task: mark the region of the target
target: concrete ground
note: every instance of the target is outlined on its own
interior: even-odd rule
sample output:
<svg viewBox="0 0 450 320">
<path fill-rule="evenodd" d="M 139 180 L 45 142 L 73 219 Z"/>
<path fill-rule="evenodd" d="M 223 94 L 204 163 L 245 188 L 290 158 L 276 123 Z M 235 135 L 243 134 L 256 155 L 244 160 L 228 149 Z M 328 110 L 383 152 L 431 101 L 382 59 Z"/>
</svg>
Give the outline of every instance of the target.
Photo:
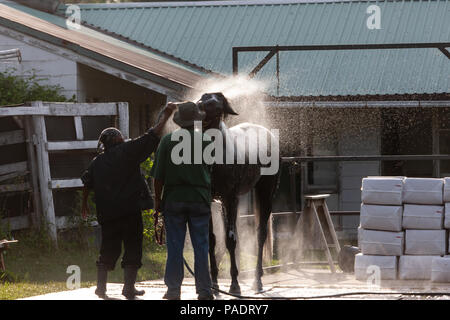
<svg viewBox="0 0 450 320">
<path fill-rule="evenodd" d="M 450 283 L 433 283 L 429 281 L 407 281 L 403 280 L 387 281 L 381 281 L 379 285 L 372 285 L 364 281 L 356 280 L 353 274 L 339 272 L 334 274 L 325 269 L 290 269 L 263 276 L 264 292 L 257 295 L 251 288 L 252 279 L 248 278 L 240 280 L 242 295 L 249 299 L 269 298 L 278 299 L 306 298 L 325 299 L 386 299 L 390 300 L 405 299 L 450 299 Z M 94 293 L 95 287 L 91 287 L 48 294 L 27 298 L 27 300 L 100 300 Z M 145 295 L 138 298 L 142 300 L 161 300 L 166 290 L 163 280 L 137 282 L 136 287 L 146 291 Z M 185 278 L 182 288 L 181 300 L 197 300 L 193 278 Z M 123 284 L 108 283 L 108 296 L 112 299 L 124 300 L 121 294 Z M 228 279 L 223 279 L 218 282 L 221 290 L 228 291 L 230 283 Z M 238 299 L 221 293 L 216 299 L 221 300 Z M 408 295 L 394 294 L 399 292 L 404 293 L 425 293 L 422 295 Z M 350 292 L 360 292 L 356 295 L 332 296 Z M 385 294 L 370 294 L 366 292 L 377 292 Z M 445 293 L 440 296 L 436 293 Z"/>
</svg>

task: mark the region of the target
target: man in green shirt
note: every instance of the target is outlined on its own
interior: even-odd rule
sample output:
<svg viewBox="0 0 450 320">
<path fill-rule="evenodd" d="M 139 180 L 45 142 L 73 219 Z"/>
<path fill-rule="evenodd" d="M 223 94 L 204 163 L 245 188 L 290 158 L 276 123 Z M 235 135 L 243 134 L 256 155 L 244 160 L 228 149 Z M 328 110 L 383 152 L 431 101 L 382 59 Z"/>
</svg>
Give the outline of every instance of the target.
<svg viewBox="0 0 450 320">
<path fill-rule="evenodd" d="M 164 297 L 166 299 L 179 299 L 181 287 L 184 276 L 183 253 L 186 231 L 186 225 L 188 225 L 192 244 L 194 249 L 195 263 L 194 268 L 196 288 L 199 300 L 213 299 L 208 261 L 209 243 L 209 222 L 211 215 L 211 188 L 210 167 L 203 161 L 203 150 L 210 142 L 210 138 L 205 139 L 202 131 L 194 128 L 194 122 L 201 122 L 205 117 L 205 113 L 200 111 L 195 103 L 185 102 L 178 105 L 178 111 L 174 114 L 173 121 L 182 128 L 163 137 L 158 148 L 151 174 L 154 178 L 155 194 L 155 208 L 157 212 L 163 212 L 166 228 L 167 248 L 168 252 L 164 279 L 168 289 Z"/>
</svg>

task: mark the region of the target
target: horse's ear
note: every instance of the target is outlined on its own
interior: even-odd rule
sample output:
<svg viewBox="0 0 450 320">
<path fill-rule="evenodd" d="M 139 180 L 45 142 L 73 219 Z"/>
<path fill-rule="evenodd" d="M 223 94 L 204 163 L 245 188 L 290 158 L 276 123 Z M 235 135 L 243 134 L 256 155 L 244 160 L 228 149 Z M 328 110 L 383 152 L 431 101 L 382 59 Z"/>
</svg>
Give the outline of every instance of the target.
<svg viewBox="0 0 450 320">
<path fill-rule="evenodd" d="M 215 94 L 220 97 L 222 99 L 223 105 L 223 110 L 224 114 L 238 115 L 231 107 L 228 101 L 225 97 L 221 92 Z"/>
</svg>

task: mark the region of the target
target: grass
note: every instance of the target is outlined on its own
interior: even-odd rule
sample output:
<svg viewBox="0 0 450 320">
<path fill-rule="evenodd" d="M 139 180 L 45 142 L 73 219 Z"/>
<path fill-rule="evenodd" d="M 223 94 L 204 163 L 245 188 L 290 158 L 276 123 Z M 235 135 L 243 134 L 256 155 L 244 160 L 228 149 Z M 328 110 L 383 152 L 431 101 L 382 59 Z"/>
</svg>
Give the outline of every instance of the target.
<svg viewBox="0 0 450 320">
<path fill-rule="evenodd" d="M 76 232 L 69 237 L 60 237 L 58 249 L 53 248 L 44 234 L 35 234 L 30 231 L 15 234 L 14 237 L 20 241 L 11 245 L 5 256 L 5 261 L 8 275 L 10 275 L 10 281 L 4 279 L 0 273 L 0 300 L 12 300 L 54 292 L 69 290 L 66 285 L 66 281 L 71 274 L 67 273 L 68 266 L 75 265 L 79 266 L 81 271 L 81 288 L 96 286 L 96 267 L 95 262 L 98 256 L 98 249 L 91 237 L 82 237 Z M 162 279 L 164 275 L 166 256 L 166 247 L 161 247 L 147 240 L 144 241 L 143 266 L 139 271 L 137 281 Z M 241 251 L 240 264 L 240 270 L 253 270 L 256 266 L 256 256 Z M 123 273 L 119 260 L 114 271 L 108 273 L 108 282 L 123 283 Z M 219 278 L 229 278 L 229 272 L 230 266 L 228 253 L 226 252 L 219 267 Z M 185 246 L 185 258 L 193 269 L 193 252 L 191 247 Z M 316 261 L 325 258 L 316 253 L 309 257 Z M 274 260 L 265 265 L 278 265 L 280 261 Z M 190 273 L 185 268 L 185 277 L 191 277 Z M 326 268 L 326 266 L 315 266 L 319 268 Z M 85 239 L 80 242 L 80 238 Z M 3 234 L 0 239 L 4 238 Z"/>
<path fill-rule="evenodd" d="M 69 265 L 79 265 L 81 272 L 81 288 L 90 287 L 96 285 L 96 267 L 95 262 L 98 256 L 98 250 L 96 246 L 85 242 L 73 241 L 59 241 L 58 250 L 47 244 L 35 235 L 29 233 L 14 236 L 20 242 L 10 245 L 10 249 L 5 254 L 5 264 L 10 280 L 0 280 L 0 300 L 9 300 L 22 298 L 54 292 L 69 290 L 66 285 L 66 281 L 71 274 L 66 272 Z M 143 266 L 139 271 L 137 281 L 160 279 L 164 274 L 166 255 L 165 247 L 160 247 L 153 244 L 146 244 L 143 254 Z M 115 270 L 108 274 L 108 282 L 123 283 L 123 271 L 118 260 Z"/>
</svg>

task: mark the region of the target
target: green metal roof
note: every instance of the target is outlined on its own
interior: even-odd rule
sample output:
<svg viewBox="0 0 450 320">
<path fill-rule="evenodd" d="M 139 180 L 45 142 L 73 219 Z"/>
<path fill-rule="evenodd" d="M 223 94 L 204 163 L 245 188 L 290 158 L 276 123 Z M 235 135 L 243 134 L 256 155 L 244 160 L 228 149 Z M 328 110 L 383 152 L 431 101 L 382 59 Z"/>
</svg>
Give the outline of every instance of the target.
<svg viewBox="0 0 450 320">
<path fill-rule="evenodd" d="M 80 4 L 82 21 L 89 25 L 146 48 L 198 67 L 222 74 L 232 74 L 232 46 L 364 44 L 443 42 L 450 42 L 450 0 L 382 1 L 285 1 L 246 1 L 134 3 L 112 4 Z M 404 49 L 390 50 L 280 52 L 280 96 L 386 95 L 397 94 L 450 93 L 450 60 L 437 49 Z M 378 5 L 381 10 L 381 30 L 369 30 L 365 23 L 369 16 L 366 12 L 369 5 Z M 253 69 L 267 52 L 239 54 L 240 71 Z M 275 80 L 275 59 L 272 59 L 258 74 L 259 79 Z M 59 13 L 64 14 L 66 6 L 60 6 Z M 275 95 L 275 84 L 269 92 Z"/>
<path fill-rule="evenodd" d="M 139 47 L 88 27 L 81 26 L 79 30 L 68 29 L 65 18 L 40 11 L 9 1 L 0 0 L 0 24 L 31 35 L 54 44 L 65 47 L 76 52 L 133 74 L 137 76 L 154 82 L 177 91 L 181 91 L 188 87 L 192 87 L 201 80 L 204 79 L 205 73 L 198 69 L 175 60 Z"/>
</svg>

